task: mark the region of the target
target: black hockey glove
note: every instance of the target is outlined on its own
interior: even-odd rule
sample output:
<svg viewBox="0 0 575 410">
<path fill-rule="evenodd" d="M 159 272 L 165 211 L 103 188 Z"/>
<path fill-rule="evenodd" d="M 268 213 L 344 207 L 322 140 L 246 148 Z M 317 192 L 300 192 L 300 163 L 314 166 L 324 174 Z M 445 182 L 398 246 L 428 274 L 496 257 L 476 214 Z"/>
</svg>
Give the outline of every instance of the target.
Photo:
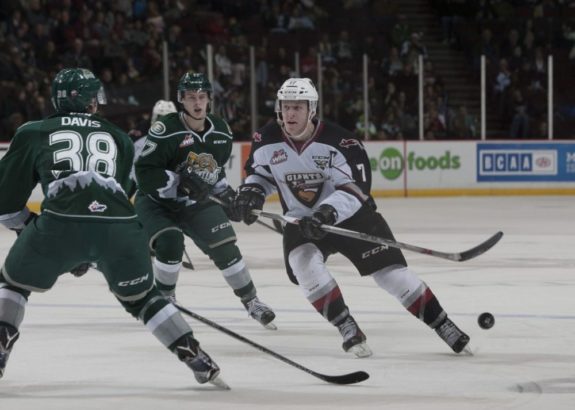
<svg viewBox="0 0 575 410">
<path fill-rule="evenodd" d="M 257 220 L 257 216 L 252 214 L 251 211 L 255 209 L 260 210 L 262 209 L 265 201 L 265 192 L 262 186 L 258 184 L 253 183 L 249 184 L 243 184 L 238 189 L 238 194 L 234 201 L 232 206 L 233 210 L 231 211 L 234 217 L 237 217 L 238 219 L 229 218 L 235 221 L 239 221 L 243 220 L 247 225 L 251 225 Z"/>
<path fill-rule="evenodd" d="M 180 182 L 178 186 L 178 194 L 189 198 L 198 202 L 205 202 L 208 198 L 210 191 L 212 187 L 193 171 L 192 167 L 185 167 L 180 173 Z"/>
<path fill-rule="evenodd" d="M 229 186 L 226 189 L 219 193 L 213 195 L 217 198 L 223 203 L 221 205 L 229 219 L 236 222 L 241 222 L 241 215 L 237 214 L 234 207 L 233 208 L 233 203 L 237 195 L 236 191 Z"/>
<path fill-rule="evenodd" d="M 306 238 L 314 240 L 322 240 L 328 233 L 319 227 L 323 224 L 332 225 L 337 221 L 337 211 L 332 205 L 322 204 L 313 215 L 302 218 L 299 222 L 299 228 L 302 235 Z"/>
<path fill-rule="evenodd" d="M 39 215 L 33 212 L 30 212 L 29 216 L 27 218 L 22 226 L 18 228 L 11 228 L 11 230 L 15 232 L 18 237 L 25 227 L 27 225 L 35 220 L 38 216 Z"/>
<path fill-rule="evenodd" d="M 71 274 L 76 277 L 80 277 L 84 275 L 87 272 L 91 265 L 90 263 L 83 263 L 73 268 L 70 272 Z"/>
</svg>

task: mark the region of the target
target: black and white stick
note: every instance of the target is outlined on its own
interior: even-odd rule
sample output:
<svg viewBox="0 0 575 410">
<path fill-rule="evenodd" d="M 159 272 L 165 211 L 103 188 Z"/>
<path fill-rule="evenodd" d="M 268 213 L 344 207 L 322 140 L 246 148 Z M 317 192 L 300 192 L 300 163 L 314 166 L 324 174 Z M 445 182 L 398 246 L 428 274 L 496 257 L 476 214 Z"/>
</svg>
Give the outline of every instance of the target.
<svg viewBox="0 0 575 410">
<path fill-rule="evenodd" d="M 262 221 L 258 220 L 255 222 L 271 230 L 281 234 L 284 233 L 276 226 L 272 226 Z M 224 207 L 228 207 L 231 205 L 212 195 L 209 195 L 209 199 L 214 202 Z"/>
<path fill-rule="evenodd" d="M 183 266 L 188 269 L 194 270 L 194 266 L 188 253 L 184 247 L 184 254 L 186 258 L 186 261 L 182 261 L 182 266 Z"/>
<path fill-rule="evenodd" d="M 188 269 L 193 270 L 194 270 L 194 266 L 192 263 L 191 259 L 188 254 L 185 248 L 184 250 L 184 254 L 187 260 L 182 261 L 182 266 Z M 152 249 L 150 252 L 150 256 L 154 257 L 155 255 L 155 253 Z"/>
<path fill-rule="evenodd" d="M 213 328 L 253 347 L 262 352 L 269 354 L 277 359 L 309 374 L 326 382 L 335 384 L 344 385 L 358 383 L 368 379 L 369 378 L 369 374 L 363 371 L 358 371 L 346 374 L 333 376 L 322 374 L 314 371 L 276 352 L 226 328 L 204 317 L 177 304 L 175 304 L 176 308 L 185 314 Z"/>
<path fill-rule="evenodd" d="M 320 227 L 327 232 L 343 236 L 397 248 L 441 258 L 461 262 L 474 258 L 484 253 L 495 245 L 503 236 L 503 232 L 499 231 L 485 241 L 472 248 L 462 252 L 448 253 L 391 240 L 371 235 L 366 233 L 358 232 L 334 226 L 325 224 Z M 252 214 L 297 225 L 300 219 L 283 215 L 257 210 L 252 210 Z"/>
</svg>

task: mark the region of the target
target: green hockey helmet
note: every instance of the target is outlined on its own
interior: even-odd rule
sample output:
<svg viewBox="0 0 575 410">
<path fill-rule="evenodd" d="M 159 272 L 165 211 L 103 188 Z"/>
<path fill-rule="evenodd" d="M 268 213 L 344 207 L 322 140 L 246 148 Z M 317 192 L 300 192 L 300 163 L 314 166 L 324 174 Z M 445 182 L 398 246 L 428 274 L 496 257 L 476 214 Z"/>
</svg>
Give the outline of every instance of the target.
<svg viewBox="0 0 575 410">
<path fill-rule="evenodd" d="M 95 100 L 100 104 L 106 104 L 106 96 L 101 81 L 89 70 L 82 68 L 68 68 L 60 71 L 53 80 L 51 91 L 52 103 L 57 112 L 86 112 L 88 108 Z"/>
<path fill-rule="evenodd" d="M 211 99 L 212 87 L 210 82 L 206 76 L 202 73 L 196 73 L 189 71 L 182 76 L 178 82 L 177 93 L 178 102 L 182 103 L 182 98 L 185 91 L 206 91 Z"/>
</svg>

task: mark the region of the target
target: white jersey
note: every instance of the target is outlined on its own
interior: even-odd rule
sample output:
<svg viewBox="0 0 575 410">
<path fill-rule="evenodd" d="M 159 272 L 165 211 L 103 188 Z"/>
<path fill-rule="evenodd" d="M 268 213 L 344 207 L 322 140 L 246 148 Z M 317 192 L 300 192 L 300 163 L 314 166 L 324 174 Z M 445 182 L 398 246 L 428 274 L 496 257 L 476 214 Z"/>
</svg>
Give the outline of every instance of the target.
<svg viewBox="0 0 575 410">
<path fill-rule="evenodd" d="M 338 211 L 337 224 L 354 215 L 368 199 L 371 186 L 371 172 L 369 161 L 363 145 L 353 134 L 333 123 L 317 120 L 313 137 L 304 143 L 295 143 L 284 134 L 280 126 L 275 122 L 267 125 L 254 134 L 250 156 L 245 166 L 247 177 L 244 183 L 253 183 L 263 186 L 267 196 L 278 191 L 285 215 L 299 218 L 310 215 L 322 204 L 329 204 Z"/>
</svg>

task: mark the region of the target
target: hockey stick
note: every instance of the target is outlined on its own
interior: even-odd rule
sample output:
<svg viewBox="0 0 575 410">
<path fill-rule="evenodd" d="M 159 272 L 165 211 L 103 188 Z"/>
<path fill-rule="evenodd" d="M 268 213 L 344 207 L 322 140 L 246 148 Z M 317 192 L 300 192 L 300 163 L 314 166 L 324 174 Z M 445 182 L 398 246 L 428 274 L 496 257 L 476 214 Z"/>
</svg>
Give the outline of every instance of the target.
<svg viewBox="0 0 575 410">
<path fill-rule="evenodd" d="M 193 270 L 194 270 L 194 267 L 189 256 L 187 252 L 184 247 L 184 253 L 186 257 L 187 261 L 182 261 L 182 266 L 188 269 Z M 154 257 L 155 255 L 155 253 L 152 249 L 150 252 L 150 256 Z"/>
<path fill-rule="evenodd" d="M 282 234 L 283 232 L 278 229 L 274 226 L 268 224 L 263 221 L 257 220 L 255 222 L 265 227 L 278 233 Z M 221 200 L 213 195 L 209 195 L 209 199 L 214 202 L 224 207 L 229 207 L 229 204 Z"/>
<path fill-rule="evenodd" d="M 276 358 L 313 376 L 329 383 L 342 385 L 358 383 L 368 379 L 369 378 L 369 374 L 363 371 L 359 371 L 341 375 L 333 376 L 322 374 L 314 371 L 288 358 L 265 347 L 210 320 L 175 303 L 176 308 L 180 310 L 183 313 L 209 326 L 232 337 Z"/>
<path fill-rule="evenodd" d="M 189 269 L 194 270 L 194 266 L 193 265 L 190 257 L 188 253 L 184 247 L 184 254 L 187 260 L 188 261 L 182 261 L 182 266 L 183 266 Z"/>
<path fill-rule="evenodd" d="M 485 241 L 472 248 L 462 252 L 450 253 L 438 251 L 413 245 L 387 239 L 330 225 L 323 224 L 320 228 L 327 232 L 343 236 L 406 250 L 459 262 L 466 261 L 482 254 L 494 246 L 503 236 L 503 232 L 498 232 Z M 252 210 L 252 214 L 293 224 L 299 224 L 299 219 L 292 217 L 266 212 L 259 210 Z"/>
</svg>

